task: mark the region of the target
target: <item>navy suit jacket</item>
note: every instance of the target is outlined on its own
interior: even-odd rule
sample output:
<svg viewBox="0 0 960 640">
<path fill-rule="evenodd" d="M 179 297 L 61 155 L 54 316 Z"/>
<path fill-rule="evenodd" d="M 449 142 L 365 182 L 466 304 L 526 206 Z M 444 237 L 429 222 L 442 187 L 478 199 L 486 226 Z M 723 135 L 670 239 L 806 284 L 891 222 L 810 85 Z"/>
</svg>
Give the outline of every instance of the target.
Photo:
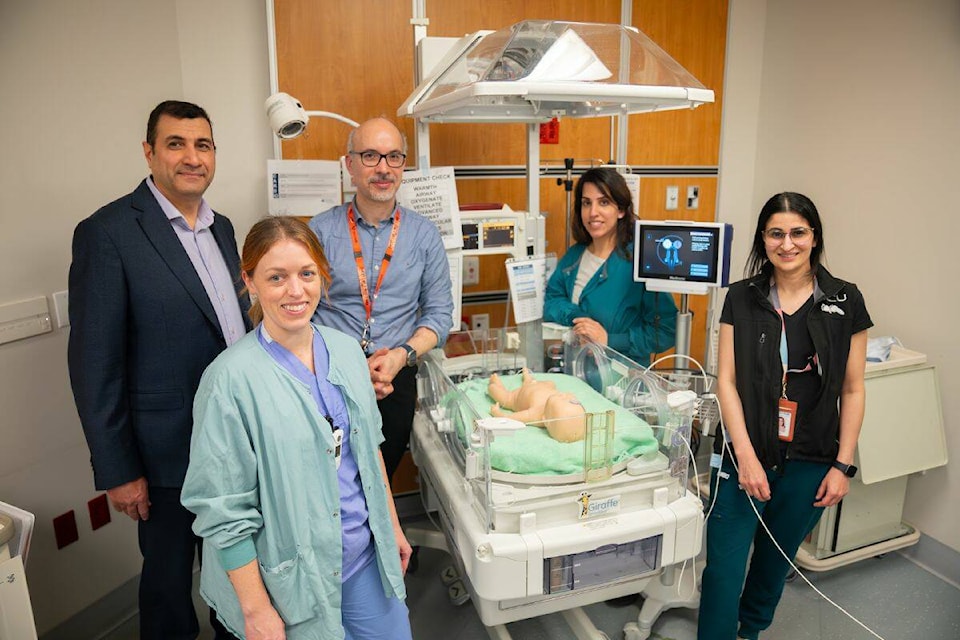
<svg viewBox="0 0 960 640">
<path fill-rule="evenodd" d="M 227 346 L 218 320 L 201 281 L 163 210 L 144 180 L 135 191 L 101 208 L 74 229 L 73 256 L 69 277 L 69 311 L 71 327 L 68 351 L 68 364 L 75 401 L 90 450 L 96 488 L 102 491 L 145 476 L 150 486 L 180 488 L 187 468 L 191 433 L 193 399 L 203 370 Z M 211 231 L 235 280 L 242 312 L 246 313 L 250 301 L 242 292 L 238 252 L 232 223 L 217 213 Z"/>
</svg>

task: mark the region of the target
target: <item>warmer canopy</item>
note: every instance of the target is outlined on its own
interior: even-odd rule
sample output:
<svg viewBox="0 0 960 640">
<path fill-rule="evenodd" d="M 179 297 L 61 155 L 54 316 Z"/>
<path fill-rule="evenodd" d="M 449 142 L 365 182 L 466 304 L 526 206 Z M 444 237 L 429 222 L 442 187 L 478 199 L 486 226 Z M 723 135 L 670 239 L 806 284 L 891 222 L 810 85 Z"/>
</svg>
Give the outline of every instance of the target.
<svg viewBox="0 0 960 640">
<path fill-rule="evenodd" d="M 714 100 L 714 94 L 642 32 L 622 25 L 528 20 L 497 31 L 481 31 L 461 38 L 400 108 L 397 114 L 434 122 L 541 122 L 556 117 L 590 117 L 696 107 Z"/>
</svg>

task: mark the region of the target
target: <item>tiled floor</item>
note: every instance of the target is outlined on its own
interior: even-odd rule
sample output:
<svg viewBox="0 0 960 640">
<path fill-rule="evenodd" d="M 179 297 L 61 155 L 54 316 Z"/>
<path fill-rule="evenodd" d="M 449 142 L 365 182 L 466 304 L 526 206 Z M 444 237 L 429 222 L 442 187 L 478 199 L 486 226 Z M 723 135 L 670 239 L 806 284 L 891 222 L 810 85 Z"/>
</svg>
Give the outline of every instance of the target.
<svg viewBox="0 0 960 640">
<path fill-rule="evenodd" d="M 874 635 L 860 627 L 818 596 L 800 579 L 788 584 L 773 626 L 762 637 L 766 640 L 912 640 L 955 640 L 960 638 L 960 590 L 910 562 L 897 552 L 828 572 L 808 574 L 812 583 L 878 634 Z M 444 553 L 429 549 L 421 549 L 419 570 L 407 577 L 408 600 L 414 637 L 418 640 L 442 639 L 485 640 L 488 636 L 470 602 L 459 606 L 451 604 L 438 573 L 449 561 Z M 509 624 L 508 629 L 515 640 L 567 640 L 575 637 L 558 613 Z M 675 609 L 664 613 L 654 626 L 653 640 L 693 640 L 696 635 L 696 614 L 693 610 Z M 598 628 L 613 639 L 622 638 L 623 625 L 637 618 L 638 607 L 634 605 L 618 608 L 602 603 L 587 607 L 588 614 Z M 136 640 L 137 621 L 135 617 L 104 640 Z M 199 638 L 207 640 L 213 637 L 210 629 L 205 626 Z"/>
</svg>

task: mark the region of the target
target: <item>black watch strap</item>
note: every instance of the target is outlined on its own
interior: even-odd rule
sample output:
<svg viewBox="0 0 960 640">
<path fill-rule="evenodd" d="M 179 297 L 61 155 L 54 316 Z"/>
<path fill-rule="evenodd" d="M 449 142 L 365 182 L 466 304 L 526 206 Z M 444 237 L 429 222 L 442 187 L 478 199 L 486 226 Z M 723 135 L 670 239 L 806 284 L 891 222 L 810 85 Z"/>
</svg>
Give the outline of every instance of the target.
<svg viewBox="0 0 960 640">
<path fill-rule="evenodd" d="M 406 351 L 407 355 L 405 366 L 409 367 L 416 366 L 417 362 L 417 352 L 413 347 L 406 343 L 403 343 L 399 346 Z"/>
<path fill-rule="evenodd" d="M 835 459 L 832 463 L 832 467 L 837 469 L 844 473 L 847 477 L 852 478 L 857 474 L 858 468 L 851 464 L 846 464 L 841 462 Z"/>
</svg>

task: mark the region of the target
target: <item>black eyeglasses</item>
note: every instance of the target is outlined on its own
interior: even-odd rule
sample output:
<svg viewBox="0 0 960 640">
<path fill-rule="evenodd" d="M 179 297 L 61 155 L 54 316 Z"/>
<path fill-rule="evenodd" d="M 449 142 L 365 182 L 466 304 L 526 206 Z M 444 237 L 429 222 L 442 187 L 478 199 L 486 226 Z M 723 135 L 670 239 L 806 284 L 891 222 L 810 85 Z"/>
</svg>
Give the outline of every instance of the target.
<svg viewBox="0 0 960 640">
<path fill-rule="evenodd" d="M 406 158 L 406 154 L 394 151 L 386 154 L 382 154 L 372 150 L 368 150 L 359 152 L 351 151 L 350 154 L 359 156 L 362 164 L 367 167 L 375 167 L 379 165 L 381 159 L 385 159 L 388 167 L 395 168 L 399 168 L 403 166 Z"/>
</svg>

